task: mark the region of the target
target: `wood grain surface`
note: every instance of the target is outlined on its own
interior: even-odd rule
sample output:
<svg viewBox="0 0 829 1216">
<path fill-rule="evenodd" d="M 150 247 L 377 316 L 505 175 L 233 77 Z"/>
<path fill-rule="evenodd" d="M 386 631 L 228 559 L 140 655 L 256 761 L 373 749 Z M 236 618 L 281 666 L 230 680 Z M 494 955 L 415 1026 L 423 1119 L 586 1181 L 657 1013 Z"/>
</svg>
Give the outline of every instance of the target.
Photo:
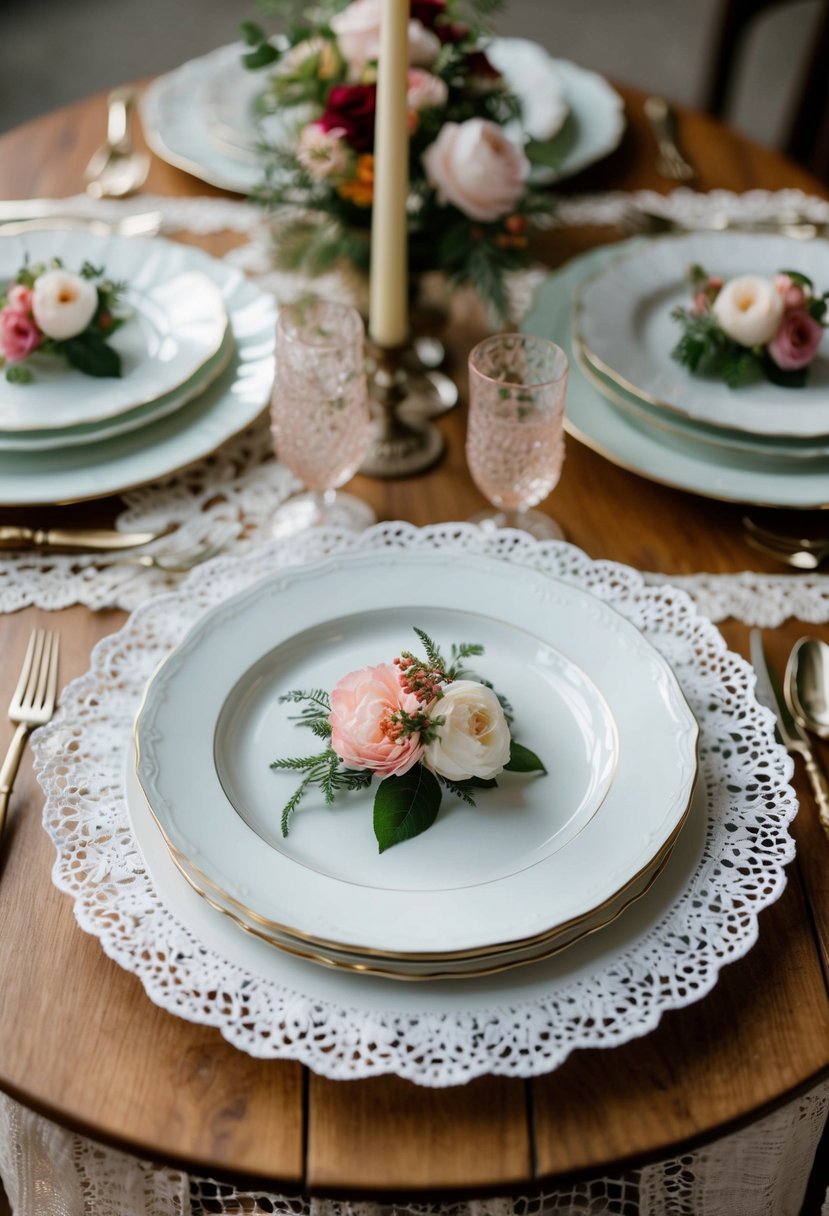
<svg viewBox="0 0 829 1216">
<path fill-rule="evenodd" d="M 795 828 L 800 852 L 782 899 L 760 917 L 760 941 L 745 959 L 726 968 L 712 993 L 681 1012 L 666 1015 L 656 1031 L 622 1049 L 576 1052 L 558 1071 L 530 1083 L 488 1078 L 446 1092 L 422 1089 L 394 1078 L 340 1084 L 306 1074 L 296 1063 L 256 1061 L 229 1047 L 215 1030 L 195 1027 L 154 1007 L 137 981 L 104 956 L 97 941 L 79 931 L 69 901 L 50 884 L 53 849 L 41 825 L 42 796 L 26 756 L 18 779 L 0 865 L 0 1086 L 15 1097 L 68 1125 L 146 1157 L 187 1165 L 203 1174 L 256 1179 L 287 1190 L 356 1195 L 527 1192 L 552 1179 L 657 1157 L 739 1125 L 805 1088 L 829 1069 L 827 841 L 820 831 L 808 789 L 797 775 L 803 805 Z M 745 546 L 738 509 L 660 487 L 615 467 L 570 439 L 563 479 L 545 506 L 588 554 L 666 573 L 779 569 Z M 75 194 L 85 162 L 104 135 L 104 98 L 98 97 L 52 114 L 0 138 L 0 197 Z M 463 409 L 440 421 L 449 446 L 446 460 L 427 476 L 387 483 L 357 478 L 352 486 L 384 517 L 422 524 L 464 518 L 484 503 L 467 475 L 463 453 Z M 701 189 L 799 188 L 823 192 L 803 171 L 699 114 L 681 113 L 682 146 L 699 169 Z M 52 614 L 28 610 L 0 619 L 0 690 L 10 690 L 32 625 L 46 623 L 62 632 L 64 681 L 86 670 L 93 642 L 121 626 L 123 615 L 75 608 Z M 620 150 L 563 189 L 670 189 L 654 172 L 655 154 L 637 93 L 624 89 L 630 125 Z M 608 228 L 548 232 L 537 251 L 552 267 L 594 244 L 621 236 Z M 220 193 L 155 159 L 144 193 L 201 196 Z M 451 337 L 461 384 L 465 352 L 483 330 L 476 311 L 460 296 Z M 110 520 L 118 504 L 111 501 L 64 509 L 63 522 Z M 792 621 L 769 638 L 771 656 L 782 666 L 787 648 L 807 628 Z M 51 521 L 57 512 L 2 511 L 4 520 Z M 724 631 L 731 646 L 747 653 L 747 630 L 733 622 Z M 219 254 L 239 238 L 223 234 L 195 242 Z M 785 512 L 764 512 L 764 519 L 785 523 Z M 3 720 L 0 747 L 11 736 Z M 808 628 L 829 640 L 829 630 Z"/>
</svg>

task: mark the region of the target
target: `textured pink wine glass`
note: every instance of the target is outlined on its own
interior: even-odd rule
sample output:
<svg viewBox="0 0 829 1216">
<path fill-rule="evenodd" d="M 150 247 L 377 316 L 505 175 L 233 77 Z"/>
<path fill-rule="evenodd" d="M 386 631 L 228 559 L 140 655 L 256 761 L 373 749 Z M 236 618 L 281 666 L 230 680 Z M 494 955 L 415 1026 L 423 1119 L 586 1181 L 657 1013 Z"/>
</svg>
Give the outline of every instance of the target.
<svg viewBox="0 0 829 1216">
<path fill-rule="evenodd" d="M 271 534 L 283 537 L 324 523 L 362 530 L 377 519 L 369 506 L 354 496 L 336 491 L 356 473 L 370 442 L 368 393 L 365 366 L 363 322 L 358 312 L 350 306 L 312 298 L 281 309 L 277 324 L 277 368 L 271 410 L 273 440 L 278 459 L 306 485 L 308 492 L 291 497 L 275 512 Z"/>
<path fill-rule="evenodd" d="M 564 458 L 563 422 L 569 363 L 563 350 L 546 339 L 516 334 L 503 334 L 488 338 L 476 346 L 469 355 L 470 401 L 466 448 L 467 461 L 474 483 L 494 507 L 471 516 L 472 521 L 490 528 L 511 527 L 523 530 L 540 539 L 564 538 L 561 527 L 546 514 L 531 509 L 544 500 L 559 481 Z"/>
</svg>

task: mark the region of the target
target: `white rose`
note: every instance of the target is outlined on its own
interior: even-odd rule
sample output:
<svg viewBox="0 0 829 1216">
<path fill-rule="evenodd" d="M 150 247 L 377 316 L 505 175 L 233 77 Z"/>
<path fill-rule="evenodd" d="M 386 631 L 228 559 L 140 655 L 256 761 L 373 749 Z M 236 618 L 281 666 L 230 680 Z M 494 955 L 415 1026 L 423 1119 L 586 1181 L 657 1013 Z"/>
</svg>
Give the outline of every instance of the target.
<svg viewBox="0 0 829 1216">
<path fill-rule="evenodd" d="M 474 118 L 462 123 L 445 123 L 435 141 L 424 152 L 422 158 L 428 180 L 435 186 L 440 203 L 451 203 L 469 217 L 484 222 L 490 222 L 510 212 L 523 196 L 531 166 L 523 150 L 506 138 L 499 126 L 489 120 Z"/>
<path fill-rule="evenodd" d="M 331 18 L 330 25 L 336 37 L 342 55 L 349 65 L 353 76 L 359 77 L 367 63 L 379 57 L 380 39 L 381 0 L 353 0 L 348 6 Z M 440 50 L 440 40 L 419 21 L 410 20 L 408 28 L 409 63 L 428 67 L 436 58 Z"/>
<path fill-rule="evenodd" d="M 783 317 L 784 307 L 783 299 L 772 283 L 758 276 L 746 275 L 731 280 L 724 285 L 714 301 L 712 311 L 718 323 L 727 336 L 745 347 L 761 346 L 770 342 L 777 332 Z"/>
<path fill-rule="evenodd" d="M 315 180 L 323 180 L 328 177 L 343 174 L 349 165 L 349 150 L 344 140 L 345 131 L 337 127 L 326 132 L 318 123 L 309 123 L 301 132 L 296 151 L 296 159 Z"/>
<path fill-rule="evenodd" d="M 73 337 L 85 330 L 95 315 L 98 305 L 98 291 L 91 281 L 61 269 L 55 269 L 40 275 L 34 283 L 32 298 L 32 311 L 36 324 L 46 336 L 55 340 L 65 340 Z"/>
<path fill-rule="evenodd" d="M 434 772 L 453 781 L 462 781 L 474 777 L 486 780 L 495 777 L 510 759 L 510 732 L 501 706 L 494 692 L 485 686 L 471 680 L 457 680 L 446 687 L 443 697 L 436 701 L 431 712 L 445 721 L 437 728 L 438 736 L 425 746 L 424 763 Z"/>
</svg>

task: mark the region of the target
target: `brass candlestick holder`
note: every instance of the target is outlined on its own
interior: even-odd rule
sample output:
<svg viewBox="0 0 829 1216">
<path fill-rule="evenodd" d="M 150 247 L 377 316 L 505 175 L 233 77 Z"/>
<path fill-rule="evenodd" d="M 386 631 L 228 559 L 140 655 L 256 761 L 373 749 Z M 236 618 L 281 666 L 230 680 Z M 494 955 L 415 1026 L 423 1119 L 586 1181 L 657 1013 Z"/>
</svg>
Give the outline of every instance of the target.
<svg viewBox="0 0 829 1216">
<path fill-rule="evenodd" d="M 368 350 L 369 394 L 375 414 L 371 445 L 359 471 L 366 475 L 381 478 L 405 477 L 431 468 L 441 458 L 445 446 L 443 438 L 429 420 L 457 404 L 457 386 L 441 372 L 426 369 L 418 370 L 410 346 L 386 348 L 369 345 Z"/>
</svg>

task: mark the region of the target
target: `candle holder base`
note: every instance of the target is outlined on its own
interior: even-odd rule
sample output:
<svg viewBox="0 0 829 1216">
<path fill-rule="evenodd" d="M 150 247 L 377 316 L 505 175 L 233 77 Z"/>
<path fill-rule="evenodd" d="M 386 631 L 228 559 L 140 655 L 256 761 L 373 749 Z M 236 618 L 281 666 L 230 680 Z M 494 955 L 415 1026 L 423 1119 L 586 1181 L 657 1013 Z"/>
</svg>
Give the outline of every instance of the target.
<svg viewBox="0 0 829 1216">
<path fill-rule="evenodd" d="M 440 387 L 434 384 L 430 375 L 415 378 L 415 385 L 406 367 L 407 348 L 370 348 L 369 393 L 375 412 L 369 450 L 360 468 L 361 474 L 379 478 L 405 477 L 424 471 L 434 465 L 442 456 L 445 446 L 443 437 L 427 419 L 452 407 L 443 403 L 451 394 L 442 399 Z M 440 381 L 447 380 L 454 390 L 454 384 L 439 373 Z"/>
</svg>

